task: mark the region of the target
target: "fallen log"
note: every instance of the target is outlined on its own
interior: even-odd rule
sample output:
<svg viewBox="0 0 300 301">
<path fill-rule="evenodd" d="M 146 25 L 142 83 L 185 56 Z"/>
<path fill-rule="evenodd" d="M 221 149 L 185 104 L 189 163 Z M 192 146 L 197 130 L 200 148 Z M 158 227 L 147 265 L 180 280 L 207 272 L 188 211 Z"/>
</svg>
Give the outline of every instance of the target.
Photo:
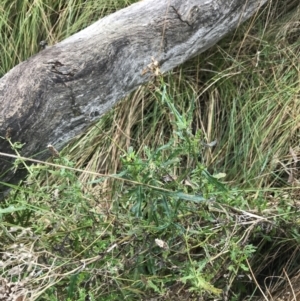
<svg viewBox="0 0 300 301">
<path fill-rule="evenodd" d="M 104 18 L 61 42 L 45 49 L 15 67 L 0 79 L 0 151 L 0 182 L 15 183 L 24 177 L 24 170 L 11 171 L 14 159 L 3 156 L 3 153 L 14 154 L 7 139 L 24 144 L 20 152 L 22 156 L 44 160 L 50 155 L 46 146 L 50 144 L 59 150 L 72 138 L 98 119 L 117 102 L 139 86 L 159 74 L 170 70 L 215 44 L 225 35 L 255 13 L 268 0 L 143 0 Z M 2 184 L 0 190 L 5 188 Z"/>
</svg>

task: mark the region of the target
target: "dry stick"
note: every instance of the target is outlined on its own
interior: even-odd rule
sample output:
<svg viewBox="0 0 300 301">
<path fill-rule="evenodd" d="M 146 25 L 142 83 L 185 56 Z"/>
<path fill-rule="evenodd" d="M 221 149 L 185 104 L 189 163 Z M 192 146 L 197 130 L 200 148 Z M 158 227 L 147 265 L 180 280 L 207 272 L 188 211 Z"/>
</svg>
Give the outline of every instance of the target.
<svg viewBox="0 0 300 301">
<path fill-rule="evenodd" d="M 284 275 L 285 275 L 290 286 L 293 294 L 293 300 L 297 301 L 297 296 L 296 298 L 295 292 L 293 288 L 293 286 L 286 272 L 285 268 L 283 269 Z"/>
<path fill-rule="evenodd" d="M 253 279 L 254 279 L 254 281 L 258 288 L 262 294 L 266 301 L 269 301 L 267 297 L 264 293 L 257 281 L 255 276 L 253 272 L 249 262 L 247 258 L 246 257 L 246 261 L 248 266 Z"/>
<path fill-rule="evenodd" d="M 83 173 L 85 173 L 98 176 L 121 180 L 125 182 L 128 182 L 134 184 L 141 185 L 145 186 L 149 188 L 153 188 L 153 189 L 170 193 L 173 191 L 159 187 L 147 184 L 122 178 L 116 176 L 103 174 L 96 172 L 84 170 L 78 168 L 74 168 L 58 164 L 43 161 L 25 157 L 9 154 L 0 152 L 0 156 L 3 156 L 17 159 L 25 161 L 30 161 L 30 162 L 42 164 L 55 167 L 62 168 L 66 169 Z"/>
</svg>

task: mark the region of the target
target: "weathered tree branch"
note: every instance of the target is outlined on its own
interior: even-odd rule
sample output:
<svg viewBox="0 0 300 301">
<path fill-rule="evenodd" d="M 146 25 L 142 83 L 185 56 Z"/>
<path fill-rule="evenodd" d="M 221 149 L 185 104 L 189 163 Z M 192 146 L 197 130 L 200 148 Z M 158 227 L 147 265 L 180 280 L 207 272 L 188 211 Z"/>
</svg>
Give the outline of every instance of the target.
<svg viewBox="0 0 300 301">
<path fill-rule="evenodd" d="M 50 154 L 44 151 L 49 143 L 60 149 L 71 139 L 113 106 L 118 101 L 140 85 L 148 81 L 158 69 L 163 73 L 171 69 L 212 46 L 226 34 L 255 13 L 268 0 L 143 0 L 104 18 L 69 38 L 40 52 L 14 68 L 0 79 L 0 137 L 9 136 L 13 142 L 17 141 L 25 144 L 21 151 L 23 156 L 45 159 Z M 0 157 L 0 179 L 4 182 L 16 181 L 23 176 L 22 171 L 4 173 L 11 167 L 12 159 Z M 4 139 L 0 139 L 0 152 L 13 153 L 8 142 Z"/>
</svg>

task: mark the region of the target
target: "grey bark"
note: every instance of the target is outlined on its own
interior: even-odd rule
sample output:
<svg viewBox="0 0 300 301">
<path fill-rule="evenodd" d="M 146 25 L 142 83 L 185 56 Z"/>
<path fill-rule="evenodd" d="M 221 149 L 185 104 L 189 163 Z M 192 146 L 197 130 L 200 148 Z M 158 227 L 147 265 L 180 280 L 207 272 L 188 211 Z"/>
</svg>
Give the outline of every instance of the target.
<svg viewBox="0 0 300 301">
<path fill-rule="evenodd" d="M 98 119 L 118 101 L 142 84 L 150 80 L 158 69 L 163 73 L 171 69 L 212 46 L 226 34 L 255 13 L 268 0 L 143 0 L 104 18 L 83 30 L 59 43 L 43 50 L 15 67 L 0 79 L 0 137 L 10 136 L 12 142 L 26 143 L 20 151 L 23 156 L 45 160 L 50 154 L 46 149 L 47 145 L 51 144 L 59 150 L 72 138 L 83 130 L 94 121 Z M 6 172 L 12 165 L 13 160 L 0 155 L 0 182 L 16 182 L 24 176 L 22 170 L 15 172 Z M 14 153 L 5 139 L 0 139 L 0 153 Z"/>
</svg>

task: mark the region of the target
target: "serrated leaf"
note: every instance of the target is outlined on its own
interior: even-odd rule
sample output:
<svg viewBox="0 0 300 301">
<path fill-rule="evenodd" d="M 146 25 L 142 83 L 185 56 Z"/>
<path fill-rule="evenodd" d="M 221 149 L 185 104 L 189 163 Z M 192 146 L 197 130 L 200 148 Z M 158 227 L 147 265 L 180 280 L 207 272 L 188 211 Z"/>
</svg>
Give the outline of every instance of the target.
<svg viewBox="0 0 300 301">
<path fill-rule="evenodd" d="M 27 209 L 24 207 L 19 207 L 15 208 L 14 206 L 9 206 L 11 207 L 4 208 L 0 208 L 0 214 L 13 213 L 11 212 L 21 211 Z"/>
<path fill-rule="evenodd" d="M 203 196 L 199 195 L 192 195 L 181 192 L 173 192 L 175 193 L 170 193 L 171 196 L 180 198 L 181 199 L 189 201 L 197 202 L 206 201 L 206 200 Z"/>
<path fill-rule="evenodd" d="M 199 289 L 219 296 L 222 292 L 222 290 L 217 288 L 216 288 L 208 282 L 202 277 L 199 274 L 195 275 L 192 274 L 181 278 L 181 281 L 186 284 L 187 280 L 191 280 L 192 284 L 192 288 L 189 289 L 192 291 L 199 290 Z"/>
</svg>

